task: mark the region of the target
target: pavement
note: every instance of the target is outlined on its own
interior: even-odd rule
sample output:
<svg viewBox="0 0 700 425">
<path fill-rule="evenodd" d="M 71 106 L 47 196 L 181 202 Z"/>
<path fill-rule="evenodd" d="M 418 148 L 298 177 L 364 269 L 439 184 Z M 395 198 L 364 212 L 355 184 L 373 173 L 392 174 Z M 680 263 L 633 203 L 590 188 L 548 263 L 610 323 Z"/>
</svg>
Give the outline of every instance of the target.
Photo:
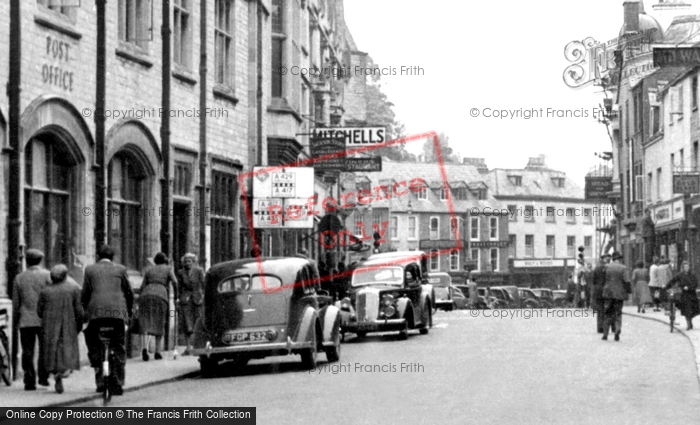
<svg viewBox="0 0 700 425">
<path fill-rule="evenodd" d="M 698 379 L 700 382 L 700 316 L 696 317 L 693 322 L 694 329 L 690 330 L 686 330 L 687 325 L 685 317 L 681 316 L 679 311 L 677 311 L 674 329 L 674 333 L 678 333 L 686 337 L 692 345 L 695 357 Z M 637 306 L 625 306 L 623 309 L 623 314 L 648 320 L 660 322 L 666 325 L 668 331 L 670 332 L 670 324 L 669 317 L 663 309 L 659 312 L 654 312 L 652 308 L 647 308 L 644 313 L 637 313 Z"/>
<path fill-rule="evenodd" d="M 51 386 L 47 387 L 37 386 L 37 391 L 25 391 L 21 376 L 8 387 L 0 382 L 0 407 L 51 407 L 70 406 L 80 403 L 95 401 L 96 405 L 101 405 L 101 394 L 95 392 L 94 370 L 88 366 L 84 366 L 79 370 L 73 372 L 68 378 L 64 379 L 64 394 L 55 393 L 53 378 L 49 379 Z M 123 388 L 125 393 L 139 390 L 147 387 L 190 378 L 199 375 L 199 363 L 197 357 L 180 355 L 174 360 L 173 351 L 163 352 L 163 360 L 154 360 L 152 352 L 149 361 L 145 362 L 139 357 L 127 359 L 125 384 Z M 185 347 L 179 347 L 178 352 L 182 353 Z"/>
</svg>

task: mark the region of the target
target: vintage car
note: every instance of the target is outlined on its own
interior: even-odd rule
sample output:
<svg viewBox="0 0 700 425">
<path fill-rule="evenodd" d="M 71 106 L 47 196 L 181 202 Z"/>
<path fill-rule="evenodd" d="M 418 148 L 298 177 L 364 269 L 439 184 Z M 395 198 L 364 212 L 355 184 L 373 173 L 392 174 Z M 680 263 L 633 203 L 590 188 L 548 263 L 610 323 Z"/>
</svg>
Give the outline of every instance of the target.
<svg viewBox="0 0 700 425">
<path fill-rule="evenodd" d="M 568 300 L 567 291 L 565 290 L 552 290 L 552 294 L 554 305 L 555 307 L 566 308 L 571 306 L 571 304 Z"/>
<path fill-rule="evenodd" d="M 458 309 L 472 308 L 471 303 L 469 297 L 469 286 L 464 284 L 458 284 L 454 286 L 456 290 L 460 291 L 464 298 L 464 305 L 462 306 L 461 300 L 458 300 L 458 296 L 452 295 L 455 302 L 455 307 Z M 477 299 L 476 304 L 473 308 L 479 309 L 483 309 L 488 308 L 488 304 L 483 297 L 477 294 Z M 478 287 L 477 290 L 478 293 Z"/>
<path fill-rule="evenodd" d="M 521 300 L 521 304 L 522 308 L 542 308 L 542 303 L 541 305 L 540 299 L 533 291 L 527 288 L 518 288 L 519 298 Z"/>
<path fill-rule="evenodd" d="M 434 296 L 434 304 L 433 306 L 435 310 L 441 309 L 445 311 L 450 311 L 454 310 L 455 306 L 453 298 L 454 287 L 451 285 L 452 280 L 449 274 L 436 272 L 426 274 L 428 283 L 433 286 Z"/>
<path fill-rule="evenodd" d="M 542 308 L 554 308 L 554 300 L 552 292 L 550 289 L 540 288 L 532 288 L 531 290 L 539 297 Z"/>
<path fill-rule="evenodd" d="M 486 308 L 493 309 L 504 309 L 508 308 L 507 302 L 493 295 L 489 289 L 483 287 L 477 289 L 478 295 L 486 305 Z"/>
<path fill-rule="evenodd" d="M 508 291 L 500 287 L 490 287 L 489 292 L 491 296 L 495 297 L 505 305 L 505 308 L 517 308 L 516 303 Z"/>
<path fill-rule="evenodd" d="M 212 266 L 205 278 L 204 313 L 195 326 L 193 355 L 198 355 L 202 374 L 212 375 L 221 360 L 233 360 L 235 367 L 243 367 L 250 359 L 278 355 L 300 354 L 303 368 L 311 369 L 316 366 L 317 351 L 324 351 L 329 362 L 338 361 L 340 356 L 340 317 L 338 308 L 333 305 L 331 297 L 320 289 L 319 273 L 314 262 L 303 258 L 281 258 L 244 259 L 225 262 Z"/>
<path fill-rule="evenodd" d="M 468 297 L 464 295 L 464 293 L 460 287 L 459 289 L 456 285 L 451 287 L 452 293 L 452 299 L 454 303 L 454 309 L 465 309 L 469 308 L 469 301 Z"/>
<path fill-rule="evenodd" d="M 350 280 L 349 295 L 335 304 L 340 308 L 342 334 L 352 332 L 361 338 L 370 332 L 399 331 L 399 339 L 407 339 L 409 329 L 419 329 L 421 334 L 427 334 L 432 326 L 433 287 L 425 279 L 422 266 L 425 255 L 420 250 L 401 253 L 390 253 L 374 255 L 354 267 Z"/>
</svg>

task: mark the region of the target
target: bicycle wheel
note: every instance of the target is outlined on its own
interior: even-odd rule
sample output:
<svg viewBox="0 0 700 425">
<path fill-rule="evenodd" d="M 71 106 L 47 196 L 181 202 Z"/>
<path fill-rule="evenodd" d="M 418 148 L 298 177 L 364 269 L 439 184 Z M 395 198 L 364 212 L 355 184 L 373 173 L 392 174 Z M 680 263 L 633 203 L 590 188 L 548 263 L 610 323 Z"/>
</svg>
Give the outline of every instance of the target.
<svg viewBox="0 0 700 425">
<path fill-rule="evenodd" d="M 10 354 L 9 345 L 7 337 L 3 331 L 0 331 L 0 377 L 4 383 L 8 386 L 10 386 L 12 381 L 12 375 Z"/>
</svg>

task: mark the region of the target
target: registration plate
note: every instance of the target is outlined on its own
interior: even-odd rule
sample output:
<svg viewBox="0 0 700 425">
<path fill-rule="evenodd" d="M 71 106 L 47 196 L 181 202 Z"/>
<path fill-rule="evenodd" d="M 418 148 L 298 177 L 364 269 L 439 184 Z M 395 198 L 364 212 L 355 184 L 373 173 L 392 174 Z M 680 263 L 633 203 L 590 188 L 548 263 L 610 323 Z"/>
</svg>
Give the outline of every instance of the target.
<svg viewBox="0 0 700 425">
<path fill-rule="evenodd" d="M 222 339 L 225 344 L 231 344 L 251 342 L 266 342 L 270 340 L 272 331 L 256 331 L 252 332 L 228 332 L 223 335 Z"/>
</svg>

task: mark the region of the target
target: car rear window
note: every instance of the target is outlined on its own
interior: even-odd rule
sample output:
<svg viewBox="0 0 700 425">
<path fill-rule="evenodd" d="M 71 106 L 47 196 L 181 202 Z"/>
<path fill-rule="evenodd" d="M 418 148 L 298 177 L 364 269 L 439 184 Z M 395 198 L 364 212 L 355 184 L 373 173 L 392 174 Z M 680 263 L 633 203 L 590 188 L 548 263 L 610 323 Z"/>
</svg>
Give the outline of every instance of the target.
<svg viewBox="0 0 700 425">
<path fill-rule="evenodd" d="M 252 276 L 244 275 L 239 275 L 226 279 L 219 283 L 218 288 L 218 293 L 238 292 L 268 290 L 279 288 L 282 286 L 282 282 L 277 276 L 263 275 L 256 275 Z"/>
<path fill-rule="evenodd" d="M 373 283 L 384 283 L 392 285 L 402 285 L 404 276 L 404 270 L 400 267 L 380 267 L 382 268 L 371 269 L 365 268 L 356 270 L 353 274 L 352 281 L 353 286 L 363 285 Z"/>
</svg>

